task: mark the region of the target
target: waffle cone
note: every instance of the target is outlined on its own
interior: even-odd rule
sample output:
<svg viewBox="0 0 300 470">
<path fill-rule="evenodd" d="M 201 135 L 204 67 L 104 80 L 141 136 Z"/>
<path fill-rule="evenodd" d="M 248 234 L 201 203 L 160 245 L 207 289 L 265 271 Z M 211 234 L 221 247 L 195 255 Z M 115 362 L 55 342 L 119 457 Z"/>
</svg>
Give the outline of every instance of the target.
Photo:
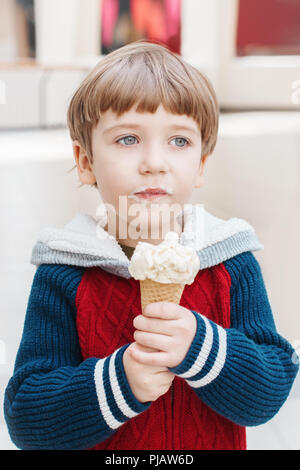
<svg viewBox="0 0 300 470">
<path fill-rule="evenodd" d="M 178 304 L 179 304 L 185 284 L 174 283 L 170 283 L 166 284 L 157 282 L 150 279 L 146 279 L 144 280 L 140 280 L 141 301 L 142 313 L 146 305 L 150 303 L 164 301 L 172 302 Z"/>
</svg>

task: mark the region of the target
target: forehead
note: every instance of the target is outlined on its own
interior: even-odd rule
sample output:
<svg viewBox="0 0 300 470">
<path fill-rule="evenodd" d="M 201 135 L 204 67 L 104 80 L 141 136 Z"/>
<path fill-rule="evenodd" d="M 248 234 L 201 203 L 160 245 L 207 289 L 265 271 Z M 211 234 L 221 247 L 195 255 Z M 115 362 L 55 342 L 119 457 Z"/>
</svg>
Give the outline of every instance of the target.
<svg viewBox="0 0 300 470">
<path fill-rule="evenodd" d="M 102 114 L 100 119 L 95 129 L 95 130 L 103 135 L 106 135 L 116 130 L 124 128 L 134 128 L 141 129 L 149 127 L 169 128 L 173 128 L 189 130 L 192 134 L 200 135 L 198 124 L 193 118 L 186 115 L 180 115 L 171 113 L 165 110 L 161 104 L 155 113 L 140 113 L 136 112 L 135 107 L 119 116 L 111 110 L 109 110 Z"/>
</svg>

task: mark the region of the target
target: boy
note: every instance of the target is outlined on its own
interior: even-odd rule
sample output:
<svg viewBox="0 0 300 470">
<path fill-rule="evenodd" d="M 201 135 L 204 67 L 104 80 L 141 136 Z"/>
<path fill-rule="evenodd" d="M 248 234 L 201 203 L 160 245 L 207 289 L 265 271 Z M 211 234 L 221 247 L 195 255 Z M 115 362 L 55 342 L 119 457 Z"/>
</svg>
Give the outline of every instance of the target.
<svg viewBox="0 0 300 470">
<path fill-rule="evenodd" d="M 277 333 L 260 268 L 252 252 L 261 248 L 253 229 L 246 221 L 236 218 L 224 221 L 188 203 L 194 187 L 202 186 L 204 166 L 216 143 L 218 123 L 218 106 L 213 88 L 204 75 L 162 46 L 141 41 L 137 41 L 108 54 L 86 78 L 71 100 L 68 113 L 68 120 L 78 174 L 82 183 L 97 186 L 107 210 L 100 222 L 86 214 L 79 214 L 62 229 L 47 228 L 42 230 L 32 253 L 31 263 L 38 265 L 29 298 L 23 334 L 16 360 L 14 374 L 7 387 L 5 398 L 5 416 L 12 440 L 22 449 L 164 449 L 246 449 L 245 427 L 263 424 L 274 416 L 287 398 L 298 370 L 293 347 Z M 138 241 L 159 244 L 169 230 L 177 232 L 181 243 L 195 247 L 200 261 L 200 269 L 193 283 L 185 286 L 179 306 L 168 302 L 149 303 L 142 316 L 139 283 L 128 274 L 129 260 Z M 154 208 L 181 206 L 181 216 L 162 221 L 152 218 Z M 132 230 L 134 211 L 140 209 L 140 231 Z M 157 236 L 145 230 L 150 223 Z"/>
</svg>

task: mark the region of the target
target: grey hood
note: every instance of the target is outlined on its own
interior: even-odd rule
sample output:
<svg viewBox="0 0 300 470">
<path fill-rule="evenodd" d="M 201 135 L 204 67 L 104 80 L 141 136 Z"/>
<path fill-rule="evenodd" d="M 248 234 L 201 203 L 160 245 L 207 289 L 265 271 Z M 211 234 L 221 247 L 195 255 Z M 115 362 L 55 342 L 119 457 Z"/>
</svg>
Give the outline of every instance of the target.
<svg viewBox="0 0 300 470">
<path fill-rule="evenodd" d="M 71 221 L 62 228 L 45 227 L 40 231 L 37 241 L 33 247 L 30 262 L 35 265 L 46 264 L 65 264 L 86 267 L 98 266 L 106 271 L 128 279 L 132 277 L 128 270 L 129 260 L 115 237 L 107 233 L 99 224 L 96 218 L 88 214 L 78 213 Z M 259 241 L 252 226 L 243 219 L 235 218 L 224 220 L 213 215 L 206 211 L 202 205 L 186 204 L 184 214 L 184 229 L 179 240 L 181 244 L 191 246 L 196 250 L 200 260 L 200 269 L 204 269 L 221 263 L 243 252 L 263 249 L 263 245 Z"/>
</svg>

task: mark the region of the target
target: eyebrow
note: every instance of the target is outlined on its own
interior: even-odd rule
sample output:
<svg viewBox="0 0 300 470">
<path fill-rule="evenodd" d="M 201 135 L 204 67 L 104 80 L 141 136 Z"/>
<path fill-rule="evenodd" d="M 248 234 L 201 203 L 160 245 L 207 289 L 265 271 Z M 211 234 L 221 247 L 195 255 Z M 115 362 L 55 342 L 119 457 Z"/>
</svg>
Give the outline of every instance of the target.
<svg viewBox="0 0 300 470">
<path fill-rule="evenodd" d="M 124 123 L 122 124 L 116 125 L 108 128 L 104 130 L 103 134 L 107 134 L 112 131 L 115 130 L 125 128 L 140 129 L 144 127 L 139 124 L 135 123 Z M 186 130 L 191 132 L 198 136 L 199 132 L 200 131 L 197 131 L 191 127 L 183 125 L 173 124 L 175 125 L 171 125 L 167 128 L 170 130 L 172 129 L 181 130 Z"/>
</svg>

